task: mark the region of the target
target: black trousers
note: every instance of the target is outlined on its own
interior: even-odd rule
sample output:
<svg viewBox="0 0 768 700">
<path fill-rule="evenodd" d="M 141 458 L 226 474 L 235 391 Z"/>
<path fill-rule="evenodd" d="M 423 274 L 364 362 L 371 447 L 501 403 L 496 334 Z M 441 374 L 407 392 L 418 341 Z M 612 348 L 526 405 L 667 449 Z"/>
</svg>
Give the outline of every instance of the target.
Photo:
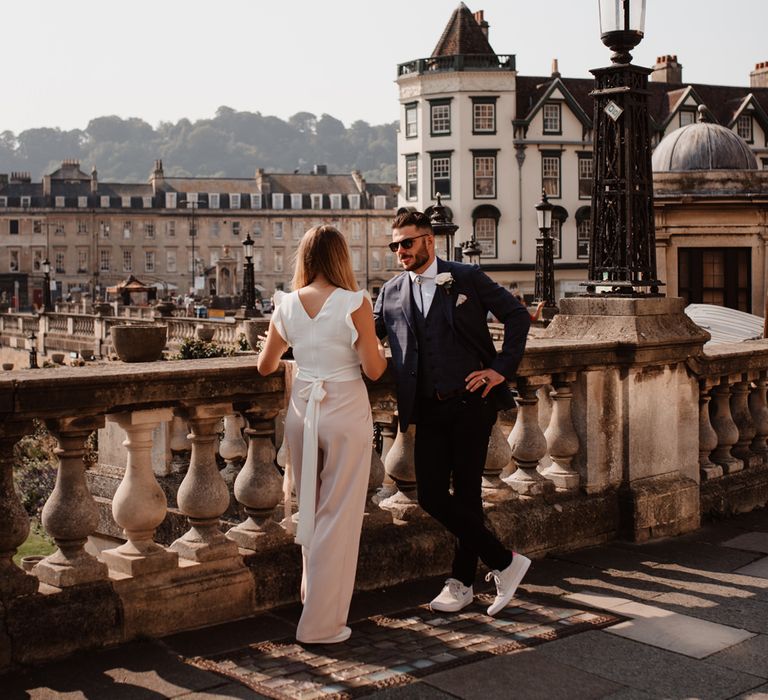
<svg viewBox="0 0 768 700">
<path fill-rule="evenodd" d="M 511 564 L 512 555 L 486 527 L 482 508 L 481 482 L 491 430 L 496 418 L 496 411 L 487 399 L 482 399 L 479 392 L 466 392 L 461 396 L 444 401 L 433 398 L 417 398 L 417 410 L 415 448 L 415 465 L 419 503 L 425 511 L 446 527 L 457 538 L 451 576 L 469 587 L 474 583 L 479 558 L 490 569 L 502 570 Z"/>
</svg>

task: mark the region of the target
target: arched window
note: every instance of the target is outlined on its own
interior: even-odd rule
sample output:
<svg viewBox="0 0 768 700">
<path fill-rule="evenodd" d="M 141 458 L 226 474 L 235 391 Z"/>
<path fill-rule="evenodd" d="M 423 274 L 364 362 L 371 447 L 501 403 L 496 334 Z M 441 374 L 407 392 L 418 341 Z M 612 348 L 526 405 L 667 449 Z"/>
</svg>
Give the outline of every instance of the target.
<svg viewBox="0 0 768 700">
<path fill-rule="evenodd" d="M 498 224 L 500 217 L 500 212 L 494 205 L 482 205 L 475 208 L 472 215 L 474 235 L 480 246 L 482 251 L 481 258 L 498 258 Z"/>
</svg>

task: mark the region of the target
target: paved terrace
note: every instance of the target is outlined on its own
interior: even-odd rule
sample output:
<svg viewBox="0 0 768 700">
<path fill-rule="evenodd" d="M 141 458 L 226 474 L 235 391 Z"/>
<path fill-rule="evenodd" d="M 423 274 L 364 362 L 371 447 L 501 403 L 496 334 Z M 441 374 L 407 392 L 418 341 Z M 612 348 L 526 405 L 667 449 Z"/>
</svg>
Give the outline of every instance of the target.
<svg viewBox="0 0 768 700">
<path fill-rule="evenodd" d="M 703 527 L 695 533 L 641 545 L 622 542 L 536 559 L 514 603 L 497 618 L 488 618 L 480 601 L 458 614 L 434 614 L 423 603 L 441 583 L 434 578 L 355 595 L 351 617 L 353 636 L 341 645 L 300 646 L 292 638 L 300 607 L 285 607 L 241 621 L 95 652 L 82 652 L 67 660 L 0 676 L 3 700 L 19 698 L 83 698 L 112 700 L 122 698 L 334 698 L 374 696 L 378 699 L 518 698 L 768 698 L 768 511 L 760 510 Z"/>
</svg>

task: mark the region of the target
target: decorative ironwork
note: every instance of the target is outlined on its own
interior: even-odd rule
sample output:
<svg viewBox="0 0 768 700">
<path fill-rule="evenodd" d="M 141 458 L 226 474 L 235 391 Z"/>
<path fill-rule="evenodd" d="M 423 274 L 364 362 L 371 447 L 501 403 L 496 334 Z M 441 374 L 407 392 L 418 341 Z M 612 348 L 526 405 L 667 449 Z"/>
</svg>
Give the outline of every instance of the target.
<svg viewBox="0 0 768 700">
<path fill-rule="evenodd" d="M 436 204 L 428 208 L 426 213 L 429 215 L 433 231 L 436 236 L 445 236 L 446 240 L 446 259 L 453 260 L 453 238 L 459 227 L 451 221 L 445 207 L 441 204 L 441 195 L 437 192 L 436 199 Z"/>
<path fill-rule="evenodd" d="M 546 192 L 542 190 L 542 200 L 536 207 L 541 235 L 537 240 L 535 267 L 535 277 L 534 298 L 536 302 L 544 301 L 545 315 L 550 319 L 557 311 L 555 292 L 554 263 L 554 241 L 551 236 L 552 205 L 548 200 Z"/>
</svg>

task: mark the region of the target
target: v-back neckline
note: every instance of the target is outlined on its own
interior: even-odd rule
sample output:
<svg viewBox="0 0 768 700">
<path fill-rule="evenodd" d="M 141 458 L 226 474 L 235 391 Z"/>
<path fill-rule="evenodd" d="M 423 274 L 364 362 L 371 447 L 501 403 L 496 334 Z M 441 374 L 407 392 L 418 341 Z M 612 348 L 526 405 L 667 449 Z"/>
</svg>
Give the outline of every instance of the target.
<svg viewBox="0 0 768 700">
<path fill-rule="evenodd" d="M 300 294 L 300 290 L 297 290 L 297 297 L 301 308 L 304 313 L 308 319 L 313 321 L 318 318 L 325 308 L 331 298 L 340 287 L 335 287 L 328 295 L 323 302 L 320 308 L 314 316 L 311 316 L 304 305 Z"/>
</svg>

